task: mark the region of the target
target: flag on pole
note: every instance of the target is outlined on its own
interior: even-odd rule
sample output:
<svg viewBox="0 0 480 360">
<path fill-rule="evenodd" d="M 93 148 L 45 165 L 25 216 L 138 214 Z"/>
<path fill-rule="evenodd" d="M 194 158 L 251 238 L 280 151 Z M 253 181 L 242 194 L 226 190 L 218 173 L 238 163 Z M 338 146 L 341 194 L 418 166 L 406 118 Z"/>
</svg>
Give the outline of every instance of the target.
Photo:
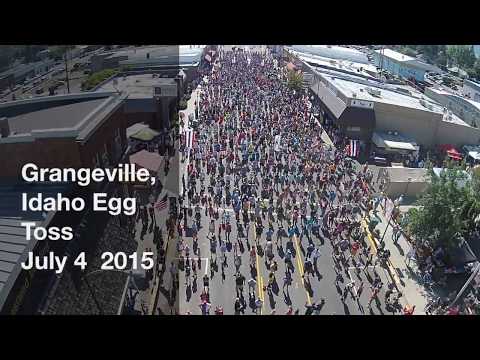
<svg viewBox="0 0 480 360">
<path fill-rule="evenodd" d="M 193 146 L 194 134 L 193 129 L 187 129 L 185 132 L 185 144 L 187 148 L 193 148 Z"/>
<path fill-rule="evenodd" d="M 346 148 L 346 152 L 348 156 L 353 157 L 357 157 L 359 154 L 360 147 L 359 146 L 359 140 L 350 140 L 350 141 Z"/>
<path fill-rule="evenodd" d="M 165 196 L 160 200 L 155 203 L 155 209 L 159 211 L 162 211 L 166 209 L 168 204 L 168 196 L 166 193 Z"/>
</svg>

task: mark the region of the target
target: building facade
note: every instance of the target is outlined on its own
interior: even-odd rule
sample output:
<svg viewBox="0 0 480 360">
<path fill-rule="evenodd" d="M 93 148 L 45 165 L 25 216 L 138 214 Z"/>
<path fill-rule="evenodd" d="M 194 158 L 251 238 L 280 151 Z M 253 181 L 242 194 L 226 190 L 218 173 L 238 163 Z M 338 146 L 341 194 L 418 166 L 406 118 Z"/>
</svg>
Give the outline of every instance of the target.
<svg viewBox="0 0 480 360">
<path fill-rule="evenodd" d="M 413 78 L 418 81 L 424 81 L 426 71 L 440 72 L 438 68 L 423 62 L 422 62 L 417 59 L 389 49 L 381 49 L 373 52 L 373 57 L 376 65 L 381 68 L 395 75 L 406 79 Z"/>
<path fill-rule="evenodd" d="M 456 94 L 451 93 L 445 90 L 432 87 L 427 87 L 425 90 L 425 95 L 436 101 L 471 126 L 476 128 L 480 128 L 480 102 L 476 102 Z"/>
<path fill-rule="evenodd" d="M 81 251 L 85 251 L 87 258 L 98 251 L 122 251 L 130 253 L 136 249 L 136 244 L 126 230 L 131 219 L 123 214 L 114 217 L 105 212 L 93 212 L 90 201 L 94 191 L 121 198 L 133 195 L 133 189 L 131 185 L 105 181 L 85 188 L 74 184 L 53 185 L 48 183 L 26 184 L 20 179 L 21 169 L 25 163 L 34 163 L 40 167 L 76 168 L 113 167 L 125 162 L 127 146 L 124 106 L 126 95 L 121 93 L 103 92 L 53 96 L 11 102 L 0 104 L 0 155 L 0 195 L 2 199 L 0 206 L 0 231 L 5 235 L 0 238 L 0 265 L 9 271 L 0 277 L 0 314 L 94 314 L 98 313 L 117 314 L 126 278 L 125 274 L 103 274 L 90 280 L 96 288 L 102 289 L 95 300 L 82 279 L 82 272 L 76 266 L 68 266 L 59 276 L 52 271 L 22 270 L 20 264 L 31 250 L 36 255 L 42 256 L 51 251 L 56 255 L 74 257 Z M 87 208 L 80 212 L 51 211 L 47 214 L 20 211 L 20 199 L 23 192 L 51 196 L 61 193 L 66 197 L 80 197 L 86 200 Z M 20 220 L 34 221 L 45 228 L 69 226 L 74 230 L 74 239 L 69 241 L 25 241 L 25 229 L 19 225 Z M 101 259 L 94 256 L 87 269 L 99 269 Z"/>
<path fill-rule="evenodd" d="M 470 80 L 466 79 L 464 80 L 463 89 L 463 94 L 470 99 L 477 102 L 480 102 L 480 84 Z"/>
</svg>

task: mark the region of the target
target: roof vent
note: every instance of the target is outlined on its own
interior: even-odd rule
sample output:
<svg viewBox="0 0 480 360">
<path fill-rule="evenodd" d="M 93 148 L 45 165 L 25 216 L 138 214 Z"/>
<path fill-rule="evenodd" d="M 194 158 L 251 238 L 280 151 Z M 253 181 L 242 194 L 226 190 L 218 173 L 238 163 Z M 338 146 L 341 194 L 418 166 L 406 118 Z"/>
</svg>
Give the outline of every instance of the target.
<svg viewBox="0 0 480 360">
<path fill-rule="evenodd" d="M 358 97 L 357 96 L 357 95 L 354 91 L 352 94 L 353 99 L 354 98 Z"/>
<path fill-rule="evenodd" d="M 381 91 L 378 89 L 367 87 L 366 90 L 370 95 L 379 97 L 381 95 Z"/>
<path fill-rule="evenodd" d="M 427 104 L 423 98 L 419 100 L 419 102 L 422 106 L 427 107 Z"/>
</svg>

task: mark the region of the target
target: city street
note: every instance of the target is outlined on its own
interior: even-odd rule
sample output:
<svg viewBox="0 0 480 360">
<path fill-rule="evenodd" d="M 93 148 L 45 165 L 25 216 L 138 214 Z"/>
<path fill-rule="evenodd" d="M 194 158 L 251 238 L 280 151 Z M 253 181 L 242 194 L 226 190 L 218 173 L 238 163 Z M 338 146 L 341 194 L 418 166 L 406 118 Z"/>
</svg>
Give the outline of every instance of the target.
<svg viewBox="0 0 480 360">
<path fill-rule="evenodd" d="M 246 200 L 248 209 L 243 212 L 253 219 L 244 218 L 240 221 L 235 221 L 235 213 L 232 203 L 223 196 L 219 207 L 214 207 L 219 216 L 211 217 L 208 203 L 194 202 L 195 194 L 204 195 L 206 188 L 216 180 L 207 169 L 205 158 L 195 157 L 193 150 L 180 167 L 180 177 L 184 177 L 182 189 L 185 195 L 185 210 L 188 214 L 187 232 L 183 246 L 183 258 L 189 258 L 186 267 L 180 268 L 180 314 L 202 314 L 200 295 L 204 288 L 204 275 L 209 278 L 208 290 L 211 315 L 217 307 L 222 307 L 225 314 L 237 314 L 235 303 L 237 295 L 244 308 L 240 313 L 269 315 L 267 314 L 305 313 L 306 307 L 317 303 L 316 314 L 393 314 L 393 309 L 385 306 L 385 293 L 391 281 L 387 270 L 378 263 L 375 267 L 376 257 L 371 254 L 371 263 L 364 267 L 371 244 L 366 236 L 358 252 L 365 250 L 365 256 L 353 256 L 346 266 L 335 266 L 332 255 L 334 251 L 331 238 L 320 229 L 318 235 L 293 235 L 290 242 L 288 234 L 280 241 L 276 241 L 280 224 L 277 211 L 273 211 L 271 222 L 265 207 L 263 216 L 258 205 L 263 199 L 257 198 L 257 210 L 253 205 L 255 199 Z M 241 123 L 238 106 L 227 119 L 215 123 L 203 121 L 204 104 L 220 103 L 223 107 L 228 101 L 228 90 L 209 86 L 216 76 L 213 72 L 197 91 L 201 92 L 200 125 L 196 131 L 195 140 L 204 144 L 214 144 L 220 142 L 227 144 L 227 149 L 221 147 L 221 152 L 231 149 L 234 142 L 238 141 L 237 134 L 245 130 Z M 273 281 L 268 287 L 271 270 L 267 255 L 268 248 L 266 231 L 271 223 L 272 228 L 272 261 L 276 261 L 277 267 Z M 254 52 L 265 54 L 266 47 L 244 47 L 245 60 L 250 67 L 251 58 L 256 56 L 258 62 L 270 60 L 269 55 L 257 56 Z M 250 180 L 250 184 L 258 182 L 256 189 L 268 189 L 271 182 L 264 169 L 258 169 Z M 264 144 L 257 159 L 264 156 L 270 159 L 273 153 L 278 162 L 280 157 L 272 141 Z M 193 242 L 192 229 L 197 211 L 201 214 L 197 251 Z M 319 254 L 318 259 L 313 261 L 314 269 L 313 274 L 307 275 L 305 270 L 306 258 L 312 259 L 312 249 Z M 376 301 L 369 302 L 372 293 L 370 286 L 376 278 L 382 285 Z M 234 64 L 236 60 L 231 60 L 232 47 L 224 46 L 220 58 L 221 73 L 226 68 L 222 62 L 222 55 Z M 249 107 L 258 97 L 255 91 L 248 93 L 242 106 Z M 244 278 L 243 291 L 237 292 L 236 279 L 237 268 Z M 201 173 L 194 177 L 194 186 L 190 187 L 189 168 L 201 168 Z M 242 188 L 238 181 L 247 177 L 234 175 L 234 182 L 222 176 L 224 181 Z M 280 191 L 272 191 L 271 201 L 275 204 L 281 203 Z M 256 227 L 259 223 L 264 228 L 256 247 L 255 242 Z M 264 133 L 271 131 L 258 122 L 252 128 Z M 257 111 L 270 114 L 274 111 L 267 102 L 263 110 L 257 107 Z M 288 251 L 292 254 L 290 271 L 287 271 L 286 255 Z M 313 217 L 309 206 L 305 211 L 306 223 Z M 330 205 L 335 208 L 343 206 L 338 197 Z M 186 116 L 185 134 L 191 130 Z M 283 229 L 287 230 L 288 222 L 284 220 L 281 224 Z M 246 69 L 236 74 L 248 77 Z M 248 164 L 255 164 L 254 157 L 249 156 Z M 257 311 L 255 303 L 259 298 L 262 302 Z M 245 237 L 239 230 L 239 224 L 243 224 Z M 225 229 L 231 226 L 231 232 L 228 239 Z M 212 223 L 216 239 L 212 244 Z M 282 166 L 288 166 L 287 160 L 282 158 Z M 190 105 L 185 113 L 194 113 Z M 219 228 L 225 223 L 219 238 Z M 212 156 L 219 158 L 217 149 Z M 361 220 L 359 214 L 352 219 Z M 251 249 L 256 249 L 255 254 L 251 255 Z M 218 238 L 225 240 L 222 246 Z M 222 266 L 224 251 L 226 260 Z M 225 189 L 232 191 L 233 185 Z M 359 292 L 363 282 L 363 292 Z M 309 185 L 312 192 L 314 186 Z"/>
</svg>

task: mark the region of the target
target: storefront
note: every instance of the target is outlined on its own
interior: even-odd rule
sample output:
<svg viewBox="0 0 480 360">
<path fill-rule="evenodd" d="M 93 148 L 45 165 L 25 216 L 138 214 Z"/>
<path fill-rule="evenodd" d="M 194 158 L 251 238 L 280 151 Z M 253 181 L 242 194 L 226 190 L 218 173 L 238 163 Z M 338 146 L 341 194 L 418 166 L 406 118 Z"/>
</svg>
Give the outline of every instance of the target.
<svg viewBox="0 0 480 360">
<path fill-rule="evenodd" d="M 387 163 L 395 162 L 400 163 L 405 163 L 409 160 L 411 156 L 418 152 L 418 147 L 414 139 L 402 135 L 395 131 L 390 131 L 388 132 L 374 132 L 371 139 L 372 143 L 371 156 L 385 159 Z"/>
</svg>

